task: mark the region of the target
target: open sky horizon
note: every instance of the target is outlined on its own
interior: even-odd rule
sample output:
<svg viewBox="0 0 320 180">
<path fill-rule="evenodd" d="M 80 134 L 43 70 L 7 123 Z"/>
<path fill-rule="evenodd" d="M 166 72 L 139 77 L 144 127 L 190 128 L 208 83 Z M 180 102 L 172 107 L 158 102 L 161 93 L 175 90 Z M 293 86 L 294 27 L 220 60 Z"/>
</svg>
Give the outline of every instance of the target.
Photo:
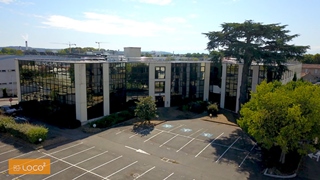
<svg viewBox="0 0 320 180">
<path fill-rule="evenodd" d="M 39 48 L 58 49 L 68 48 L 70 43 L 74 47 L 93 47 L 98 48 L 97 42 L 101 42 L 100 47 L 106 49 L 121 50 L 125 47 L 141 47 L 141 51 L 162 51 L 173 52 L 177 54 L 192 53 L 208 53 L 206 47 L 208 40 L 202 33 L 221 30 L 221 24 L 227 22 L 234 22 L 241 23 L 247 20 L 251 20 L 265 24 L 276 23 L 289 26 L 285 29 L 290 30 L 290 34 L 300 34 L 289 44 L 311 46 L 307 53 L 313 54 L 320 53 L 320 15 L 320 1 L 316 0 L 199 0 L 98 0 L 90 1 L 68 0 L 57 0 L 53 1 L 45 0 L 0 0 L 0 15 L 1 19 L 0 34 L 0 47 L 13 46 L 24 46 L 27 39 L 29 47 Z"/>
</svg>

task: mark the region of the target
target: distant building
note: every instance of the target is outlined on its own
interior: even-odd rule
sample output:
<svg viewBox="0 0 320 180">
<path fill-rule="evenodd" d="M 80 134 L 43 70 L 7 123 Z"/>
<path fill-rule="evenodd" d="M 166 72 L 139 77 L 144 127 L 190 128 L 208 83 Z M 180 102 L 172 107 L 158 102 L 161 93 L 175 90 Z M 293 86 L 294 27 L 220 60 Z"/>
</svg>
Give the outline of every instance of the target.
<svg viewBox="0 0 320 180">
<path fill-rule="evenodd" d="M 305 79 L 303 80 L 308 81 L 312 83 L 316 83 L 316 82 L 320 81 L 320 64 L 302 64 L 302 79 Z"/>
</svg>

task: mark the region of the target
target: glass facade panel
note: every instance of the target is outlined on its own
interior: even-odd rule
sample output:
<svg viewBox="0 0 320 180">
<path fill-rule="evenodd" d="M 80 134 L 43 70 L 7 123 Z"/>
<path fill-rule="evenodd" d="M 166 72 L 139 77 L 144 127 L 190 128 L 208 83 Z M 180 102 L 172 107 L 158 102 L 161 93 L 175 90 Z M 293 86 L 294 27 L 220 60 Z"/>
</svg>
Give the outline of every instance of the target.
<svg viewBox="0 0 320 180">
<path fill-rule="evenodd" d="M 25 112 L 36 116 L 50 118 L 57 118 L 62 117 L 67 120 L 75 120 L 75 96 L 74 73 L 74 65 L 69 63 L 52 62 L 42 61 L 35 61 L 19 60 L 20 83 L 21 99 L 21 104 L 26 104 L 24 108 Z M 28 105 L 26 105 L 32 103 L 32 106 Z"/>
<path fill-rule="evenodd" d="M 165 82 L 163 81 L 156 81 L 155 84 L 155 93 L 165 93 Z"/>
<path fill-rule="evenodd" d="M 239 66 L 236 64 L 226 64 L 227 68 L 226 69 L 226 82 L 225 101 L 225 108 L 230 110 L 235 112 L 236 108 L 237 88 L 238 82 L 238 70 Z"/>
<path fill-rule="evenodd" d="M 126 65 L 125 63 L 121 63 L 115 62 L 117 63 L 110 63 L 109 66 L 109 85 L 110 105 L 110 113 L 112 113 L 120 111 L 124 109 L 124 105 L 126 101 Z"/>
<path fill-rule="evenodd" d="M 86 80 L 87 100 L 87 118 L 90 119 L 103 116 L 103 70 L 102 63 L 89 63 L 87 64 L 86 65 Z"/>
<path fill-rule="evenodd" d="M 163 66 L 156 66 L 155 69 L 155 79 L 165 79 L 165 67 Z"/>
</svg>

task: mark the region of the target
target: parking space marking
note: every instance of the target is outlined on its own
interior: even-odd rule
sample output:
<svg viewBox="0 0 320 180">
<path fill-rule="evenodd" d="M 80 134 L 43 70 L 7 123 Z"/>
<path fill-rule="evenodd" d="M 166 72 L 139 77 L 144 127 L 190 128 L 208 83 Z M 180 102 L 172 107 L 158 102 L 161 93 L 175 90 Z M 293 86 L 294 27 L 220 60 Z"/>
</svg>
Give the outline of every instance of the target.
<svg viewBox="0 0 320 180">
<path fill-rule="evenodd" d="M 1 145 L 0 148 L 7 146 L 8 145 Z"/>
<path fill-rule="evenodd" d="M 145 129 L 136 133 L 136 134 L 130 136 L 129 138 L 131 138 L 137 136 L 137 135 L 142 133 L 146 131 L 150 131 L 149 127 L 148 129 Z"/>
<path fill-rule="evenodd" d="M 249 155 L 256 145 L 255 143 L 253 146 L 247 154 L 238 167 L 242 167 L 241 166 L 246 159 Z"/>
<path fill-rule="evenodd" d="M 166 132 L 170 132 L 181 127 L 181 126 L 185 126 L 183 125 L 184 124 L 180 125 L 179 126 L 168 131 Z"/>
<path fill-rule="evenodd" d="M 224 132 L 222 133 L 218 136 L 212 141 L 209 143 L 208 144 L 208 145 L 203 148 L 197 155 L 194 156 L 197 157 L 209 146 L 216 140 L 221 136 L 225 133 Z"/>
<path fill-rule="evenodd" d="M 73 180 L 77 179 L 88 173 L 94 173 L 92 171 L 101 167 L 114 161 L 118 159 L 124 157 L 122 156 L 123 155 L 119 156 L 118 157 L 108 161 L 109 162 L 106 162 L 96 167 L 91 169 L 92 170 L 84 170 L 87 171 L 82 174 L 72 179 Z M 103 178 L 103 179 L 105 178 L 99 175 L 99 177 Z"/>
<path fill-rule="evenodd" d="M 124 129 L 120 131 L 119 131 L 116 133 L 115 134 L 117 135 L 131 128 L 127 128 L 125 129 Z"/>
<path fill-rule="evenodd" d="M 223 147 L 227 147 L 228 149 L 229 146 L 222 144 L 218 143 L 214 143 L 214 142 L 211 144 L 216 145 Z M 231 149 L 232 149 L 240 151 L 247 151 L 247 150 L 234 147 L 231 147 Z"/>
<path fill-rule="evenodd" d="M 160 132 L 152 136 L 143 142 L 146 142 L 158 135 L 162 133 L 164 131 L 160 131 Z"/>
<path fill-rule="evenodd" d="M 172 173 L 165 178 L 162 180 L 166 180 L 171 177 L 174 173 Z"/>
<path fill-rule="evenodd" d="M 226 152 L 237 142 L 240 137 L 238 137 L 225 151 L 216 161 L 217 162 L 221 159 Z"/>
<path fill-rule="evenodd" d="M 122 168 L 117 171 L 116 171 L 104 178 L 105 179 L 107 179 L 112 176 L 118 173 L 131 166 L 137 163 L 139 161 L 136 161 Z"/>
<path fill-rule="evenodd" d="M 52 156 L 52 154 L 41 152 L 44 154 L 46 154 L 42 157 L 49 156 L 54 158 L 58 160 L 56 160 L 50 163 L 50 165 L 54 164 L 60 161 L 62 161 L 63 163 L 64 159 L 67 159 L 68 158 L 76 155 L 89 150 L 95 148 L 93 147 L 86 149 L 70 155 L 62 158 L 57 158 L 59 157 Z M 22 177 L 26 175 L 28 175 L 28 173 L 21 175 L 16 178 L 13 179 L 16 179 Z M 39 160 L 41 158 L 40 156 Z"/>
<path fill-rule="evenodd" d="M 67 147 L 59 150 L 49 154 L 52 154 L 50 155 L 57 153 L 71 148 L 77 146 L 81 144 L 83 144 L 83 142 L 80 142 L 80 143 Z M 44 156 L 41 156 L 35 159 L 39 159 L 44 157 L 47 155 L 42 155 Z M 10 169 L 2 171 L 0 173 L 3 173 L 10 170 Z M 40 152 L 39 150 L 38 152 Z M 30 162 L 32 162 L 31 160 Z"/>
<path fill-rule="evenodd" d="M 10 159 L 14 159 L 25 155 L 29 154 L 33 152 L 36 152 L 34 151 L 30 151 L 30 152 L 19 155 L 11 158 Z M 9 159 L 6 160 L 4 160 L 0 162 L 0 164 L 8 161 Z"/>
<path fill-rule="evenodd" d="M 173 139 L 179 135 L 180 134 L 177 134 L 171 138 L 159 146 L 160 147 L 161 147 Z"/>
<path fill-rule="evenodd" d="M 56 157 L 49 154 L 46 154 L 46 155 L 51 157 L 57 159 L 57 161 L 60 161 L 65 163 L 71 166 L 71 167 L 75 167 L 84 171 L 88 172 L 101 178 L 102 178 L 104 177 L 100 175 L 93 172 L 89 172 L 89 171 L 81 167 L 77 166 L 62 159 Z"/>
<path fill-rule="evenodd" d="M 193 133 L 188 136 L 190 137 L 203 129 L 202 127 L 201 129 L 200 129 Z"/>
<path fill-rule="evenodd" d="M 92 159 L 103 154 L 107 153 L 109 151 L 105 151 L 101 153 L 86 159 L 75 164 L 73 165 L 75 166 L 70 166 L 53 174 L 43 179 L 44 180 L 45 180 L 62 172 L 66 171 L 66 170 L 76 166 L 78 167 L 77 165 Z M 59 158 L 54 157 L 54 158 L 59 159 Z"/>
<path fill-rule="evenodd" d="M 133 180 L 135 180 L 139 178 L 147 173 L 155 168 L 155 166 L 151 168 L 138 176 Z"/>
<path fill-rule="evenodd" d="M 175 152 L 178 152 L 182 149 L 189 144 L 199 136 L 202 134 L 199 134 L 199 135 L 194 138 L 193 138 L 184 145 L 179 149 Z M 197 131 L 203 130 L 201 129 Z"/>
<path fill-rule="evenodd" d="M 21 149 L 23 147 L 19 147 L 19 148 L 12 149 L 5 152 L 1 153 L 0 154 L 1 155 L 12 152 L 13 151 L 15 151 Z"/>
</svg>

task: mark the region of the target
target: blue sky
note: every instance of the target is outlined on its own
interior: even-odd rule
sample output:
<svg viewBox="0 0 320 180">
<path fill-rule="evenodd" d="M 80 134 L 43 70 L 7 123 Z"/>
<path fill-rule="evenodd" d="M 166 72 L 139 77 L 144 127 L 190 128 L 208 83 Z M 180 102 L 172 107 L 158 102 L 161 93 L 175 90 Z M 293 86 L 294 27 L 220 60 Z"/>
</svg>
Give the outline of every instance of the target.
<svg viewBox="0 0 320 180">
<path fill-rule="evenodd" d="M 320 53 L 320 0 L 314 0 L 91 0 L 0 0 L 0 47 L 14 45 L 23 46 L 26 38 L 30 47 L 55 48 L 67 48 L 69 43 L 75 44 L 79 47 L 98 47 L 97 42 L 101 42 L 100 47 L 106 49 L 123 50 L 123 47 L 141 47 L 143 51 L 165 51 L 179 53 L 207 53 L 206 46 L 208 40 L 202 33 L 221 30 L 221 24 L 225 22 L 243 22 L 247 19 L 266 24 L 271 23 L 279 23 L 286 25 L 291 34 L 299 34 L 300 36 L 292 41 L 292 44 L 310 46 L 308 53 Z"/>
</svg>

